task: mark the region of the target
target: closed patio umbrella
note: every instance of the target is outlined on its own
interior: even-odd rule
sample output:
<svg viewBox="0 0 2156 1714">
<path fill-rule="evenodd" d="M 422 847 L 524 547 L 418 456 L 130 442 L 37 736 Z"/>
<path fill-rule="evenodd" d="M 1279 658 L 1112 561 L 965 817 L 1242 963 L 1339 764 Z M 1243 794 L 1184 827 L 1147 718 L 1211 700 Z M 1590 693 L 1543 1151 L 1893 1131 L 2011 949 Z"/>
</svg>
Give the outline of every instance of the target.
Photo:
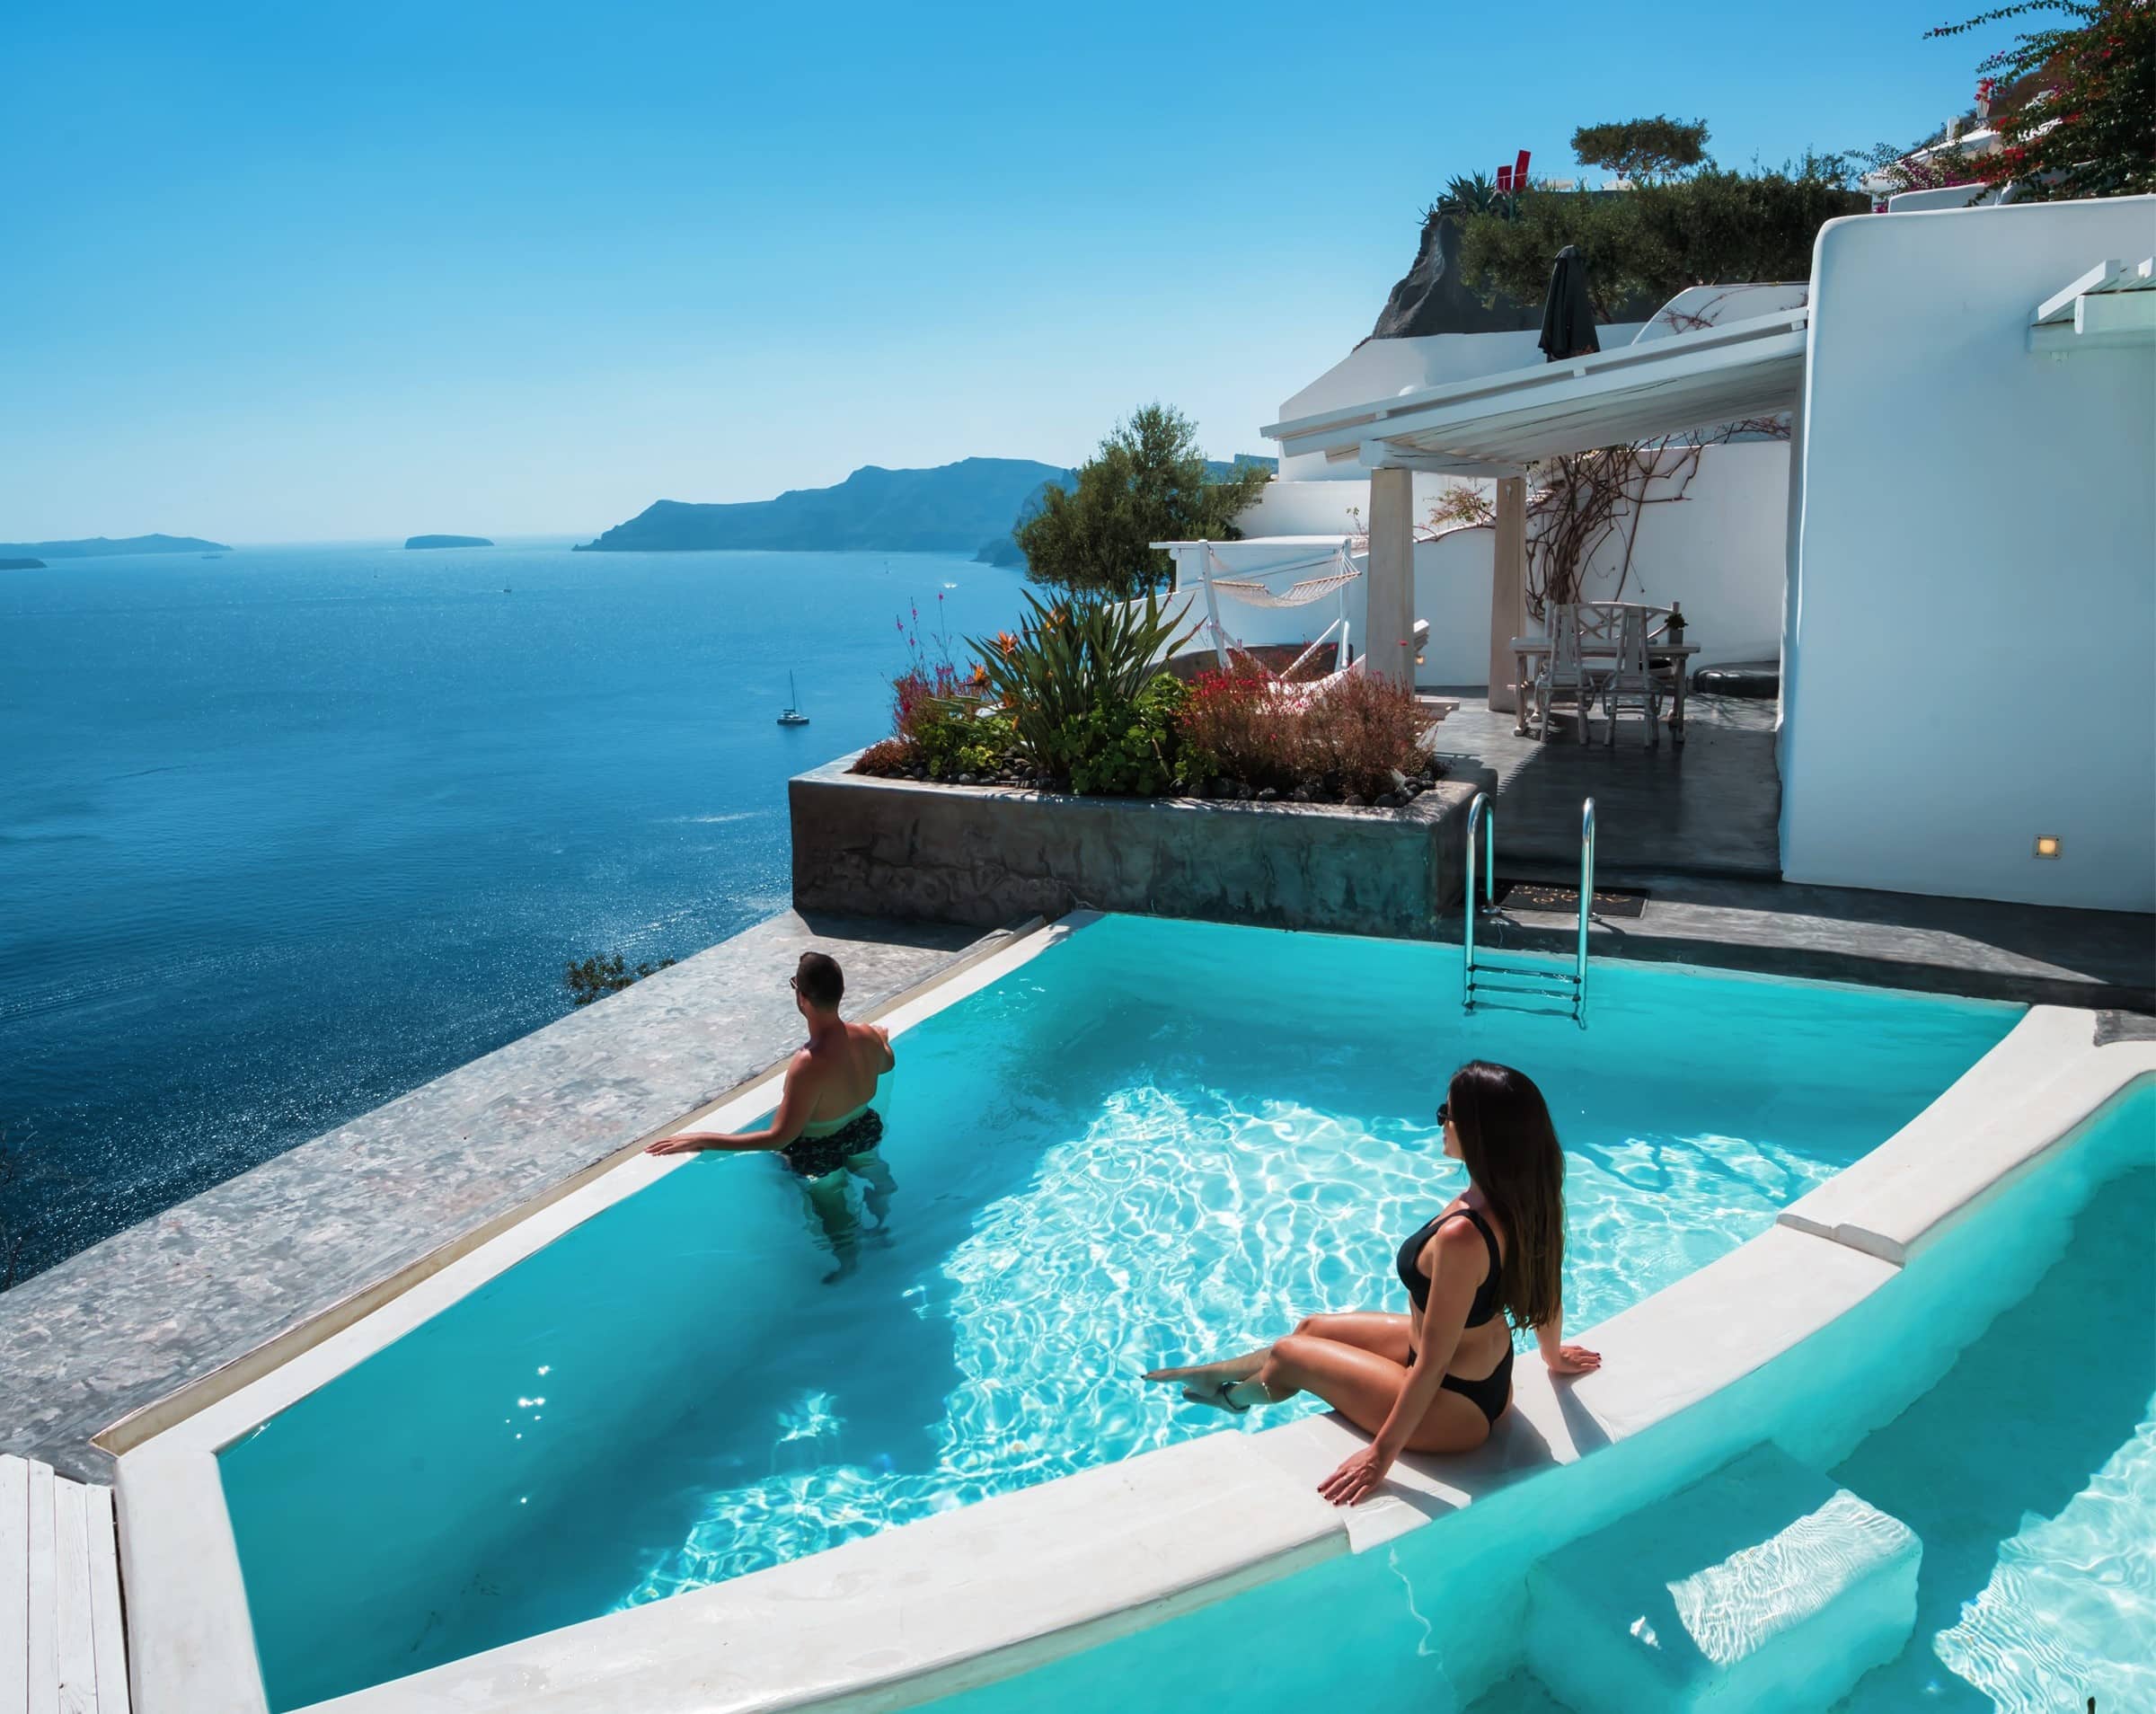
<svg viewBox="0 0 2156 1714">
<path fill-rule="evenodd" d="M 1586 264 L 1576 246 L 1568 244 L 1558 252 L 1546 296 L 1539 345 L 1550 362 L 1600 351 L 1589 296 Z"/>
</svg>

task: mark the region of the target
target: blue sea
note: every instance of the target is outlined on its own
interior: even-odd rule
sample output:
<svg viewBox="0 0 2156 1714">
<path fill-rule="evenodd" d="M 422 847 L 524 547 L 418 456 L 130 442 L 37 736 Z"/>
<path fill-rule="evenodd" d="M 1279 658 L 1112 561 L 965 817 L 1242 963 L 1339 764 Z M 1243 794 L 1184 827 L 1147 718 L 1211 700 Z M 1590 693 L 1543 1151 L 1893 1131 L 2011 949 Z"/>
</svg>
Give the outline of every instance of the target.
<svg viewBox="0 0 2156 1714">
<path fill-rule="evenodd" d="M 789 905 L 786 778 L 888 731 L 890 678 L 908 659 L 898 621 L 962 640 L 1009 624 L 1021 607 L 1021 575 L 940 555 L 842 553 L 571 553 L 562 542 L 410 552 L 394 544 L 310 545 L 66 562 L 0 575 L 0 1270 L 23 1277 L 567 1012 L 566 961 L 608 951 L 635 961 L 689 955 Z M 811 725 L 779 728 L 791 670 Z"/>
</svg>

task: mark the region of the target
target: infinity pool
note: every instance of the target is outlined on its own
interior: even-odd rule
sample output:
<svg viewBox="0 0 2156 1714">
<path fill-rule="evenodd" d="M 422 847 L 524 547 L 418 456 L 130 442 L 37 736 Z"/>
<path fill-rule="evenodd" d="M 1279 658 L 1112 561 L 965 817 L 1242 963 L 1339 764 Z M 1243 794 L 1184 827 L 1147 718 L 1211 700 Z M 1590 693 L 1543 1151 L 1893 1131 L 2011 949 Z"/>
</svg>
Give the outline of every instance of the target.
<svg viewBox="0 0 2156 1714">
<path fill-rule="evenodd" d="M 1144 1368 L 1247 1347 L 1314 1312 L 1404 1303 L 1391 1266 L 1394 1243 L 1462 1187 L 1431 1118 L 1451 1070 L 1473 1056 L 1518 1065 L 1548 1093 L 1568 1158 L 1568 1327 L 1581 1331 L 1757 1234 L 1780 1207 L 1892 1134 L 2001 1038 L 2019 1008 L 1621 964 L 1594 969 L 1595 1021 L 1460 1008 L 1456 950 L 1111 916 L 903 1034 L 879 1176 L 821 1207 L 770 1157 L 703 1155 L 599 1215 L 224 1450 L 219 1462 L 271 1706 L 283 1711 L 501 1643 L 782 1562 L 857 1536 L 1194 1436 L 1284 1421 L 1296 1405 L 1232 1421 L 1136 1381 Z"/>
</svg>

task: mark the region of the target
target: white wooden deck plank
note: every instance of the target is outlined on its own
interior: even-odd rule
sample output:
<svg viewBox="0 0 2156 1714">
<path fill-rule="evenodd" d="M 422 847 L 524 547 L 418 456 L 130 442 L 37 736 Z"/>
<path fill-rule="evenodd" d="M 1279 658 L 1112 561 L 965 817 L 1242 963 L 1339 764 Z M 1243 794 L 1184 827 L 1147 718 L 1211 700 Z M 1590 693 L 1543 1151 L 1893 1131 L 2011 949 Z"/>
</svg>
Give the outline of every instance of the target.
<svg viewBox="0 0 2156 1714">
<path fill-rule="evenodd" d="M 87 1488 L 87 1523 L 98 1714 L 130 1714 L 131 1701 L 128 1677 L 116 1535 L 113 1489 L 101 1484 Z"/>
<path fill-rule="evenodd" d="M 57 1692 L 59 1714 L 97 1714 L 96 1671 L 93 1639 L 85 1492 L 82 1484 L 62 1478 L 55 1478 L 54 1516 L 56 1573 Z"/>
<path fill-rule="evenodd" d="M 58 1714 L 57 1649 L 57 1568 L 54 1525 L 54 1475 L 49 1467 L 33 1462 L 29 1467 L 27 1648 L 27 1703 L 29 1714 Z"/>
<path fill-rule="evenodd" d="M 16 1456 L 0 1455 L 0 1714 L 28 1714 L 29 1543 L 29 1463 Z"/>
</svg>

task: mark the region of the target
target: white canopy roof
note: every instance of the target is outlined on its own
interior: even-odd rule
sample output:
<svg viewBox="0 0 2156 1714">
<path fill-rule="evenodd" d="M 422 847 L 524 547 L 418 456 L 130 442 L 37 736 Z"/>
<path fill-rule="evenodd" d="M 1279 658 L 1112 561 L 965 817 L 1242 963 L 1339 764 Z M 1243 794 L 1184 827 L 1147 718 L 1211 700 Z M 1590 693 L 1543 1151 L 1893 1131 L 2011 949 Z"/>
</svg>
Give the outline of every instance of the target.
<svg viewBox="0 0 2156 1714">
<path fill-rule="evenodd" d="M 1269 426 L 1262 431 L 1279 443 L 1283 456 L 1321 451 L 1330 462 L 1480 475 L 1508 475 L 1540 459 L 1779 413 L 1795 406 L 1801 397 L 1810 311 L 1799 307 L 1583 357 L 1427 388 Z"/>
</svg>

